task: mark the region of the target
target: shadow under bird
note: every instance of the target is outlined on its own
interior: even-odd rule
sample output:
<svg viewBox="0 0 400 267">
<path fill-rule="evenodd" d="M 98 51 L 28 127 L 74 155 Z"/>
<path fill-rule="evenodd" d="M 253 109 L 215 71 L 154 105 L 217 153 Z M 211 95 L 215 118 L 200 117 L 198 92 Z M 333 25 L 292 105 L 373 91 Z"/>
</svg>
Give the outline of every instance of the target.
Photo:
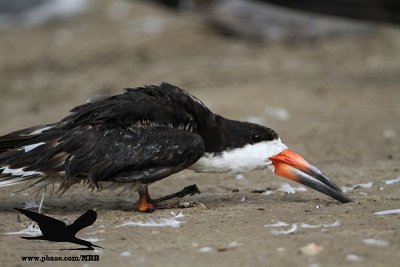
<svg viewBox="0 0 400 267">
<path fill-rule="evenodd" d="M 71 110 L 71 114 L 59 122 L 23 129 L 0 137 L 0 187 L 25 182 L 25 188 L 34 187 L 44 187 L 49 184 L 60 183 L 59 191 L 64 192 L 73 184 L 83 182 L 94 188 L 102 189 L 109 186 L 124 185 L 140 193 L 136 209 L 145 212 L 153 210 L 156 202 L 149 197 L 148 186 L 155 182 L 187 168 L 198 172 L 221 173 L 226 172 L 239 173 L 268 168 L 278 175 L 303 184 L 344 203 L 351 201 L 332 180 L 316 167 L 284 145 L 276 132 L 270 128 L 256 124 L 228 119 L 212 112 L 198 99 L 184 90 L 163 82 L 159 87 L 154 85 L 135 88 L 129 88 L 122 94 L 94 99 Z M 183 194 L 196 193 L 198 188 L 192 186 L 184 190 Z M 179 193 L 171 196 L 183 196 Z"/>
<path fill-rule="evenodd" d="M 84 246 L 86 246 L 88 250 L 94 250 L 93 246 L 94 247 L 103 248 L 95 245 L 88 241 L 80 239 L 75 236 L 79 231 L 91 225 L 95 222 L 97 218 L 97 213 L 91 209 L 78 218 L 71 224 L 67 226 L 64 222 L 54 218 L 41 214 L 27 210 L 23 209 L 15 208 L 15 209 L 34 221 L 37 222 L 42 233 L 42 236 L 26 237 L 22 237 L 20 238 L 31 240 L 45 240 L 55 242 L 67 242 Z"/>
</svg>

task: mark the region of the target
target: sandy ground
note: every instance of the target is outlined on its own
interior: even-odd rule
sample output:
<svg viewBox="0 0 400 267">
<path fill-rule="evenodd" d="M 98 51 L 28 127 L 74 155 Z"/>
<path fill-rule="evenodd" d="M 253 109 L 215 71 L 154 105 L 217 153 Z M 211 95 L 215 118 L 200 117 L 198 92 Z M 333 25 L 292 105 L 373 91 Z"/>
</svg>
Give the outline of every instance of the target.
<svg viewBox="0 0 400 267">
<path fill-rule="evenodd" d="M 123 88 L 167 81 L 188 90 L 203 100 L 214 111 L 231 118 L 256 120 L 274 128 L 288 146 L 321 168 L 341 186 L 372 182 L 372 188 L 358 188 L 348 194 L 356 201 L 344 205 L 311 190 L 290 195 L 276 190 L 286 181 L 265 171 L 249 173 L 242 180 L 231 174 L 212 175 L 183 172 L 150 186 L 152 196 L 162 196 L 196 182 L 203 194 L 187 198 L 205 205 L 182 210 L 185 217 L 178 220 L 185 222 L 176 228 L 132 227 L 115 228 L 126 221 L 146 221 L 150 219 L 169 218 L 171 210 L 160 210 L 146 216 L 133 211 L 137 194 L 108 192 L 91 193 L 78 186 L 71 188 L 62 198 L 45 198 L 45 213 L 58 218 L 66 218 L 71 222 L 86 210 L 96 207 L 98 219 L 93 226 L 81 232 L 80 237 L 98 237 L 100 262 L 57 263 L 57 265 L 98 266 L 321 266 L 397 266 L 400 259 L 400 215 L 378 216 L 373 212 L 400 208 L 400 183 L 388 185 L 384 181 L 399 177 L 400 95 L 400 31 L 383 27 L 374 35 L 286 44 L 265 44 L 222 37 L 200 23 L 201 18 L 186 14 L 177 15 L 150 5 L 141 4 L 122 8 L 124 16 L 110 17 L 111 4 L 103 0 L 102 5 L 94 8 L 85 16 L 70 23 L 14 30 L 0 33 L 0 134 L 37 124 L 59 120 L 73 107 L 92 95 L 119 93 Z M 74 245 L 27 241 L 5 233 L 24 229 L 30 220 L 21 215 L 22 224 L 17 222 L 17 213 L 11 209 L 37 198 L 32 192 L 11 194 L 19 186 L 0 189 L 0 252 L 1 266 L 22 266 L 21 256 L 71 256 L 86 254 L 81 251 L 57 250 Z M 273 228 L 264 226 L 279 221 L 294 224 L 331 224 L 338 220 L 339 225 L 334 227 L 300 228 L 292 235 L 275 235 L 270 231 L 292 227 Z M 272 107 L 285 109 L 290 117 L 286 120 L 272 115 L 265 110 Z M 300 249 L 313 242 L 324 249 L 312 256 Z M 362 239 L 386 240 L 389 244 L 383 247 L 367 245 Z M 269 188 L 275 193 L 268 196 L 250 191 Z M 351 254 L 359 256 L 358 261 L 346 259 Z M 30 263 L 29 266 L 41 266 L 45 263 Z M 120 256 L 125 251 L 131 252 L 129 256 Z M 172 209 L 176 214 L 182 209 Z M 99 229 L 105 230 L 89 235 Z"/>
</svg>

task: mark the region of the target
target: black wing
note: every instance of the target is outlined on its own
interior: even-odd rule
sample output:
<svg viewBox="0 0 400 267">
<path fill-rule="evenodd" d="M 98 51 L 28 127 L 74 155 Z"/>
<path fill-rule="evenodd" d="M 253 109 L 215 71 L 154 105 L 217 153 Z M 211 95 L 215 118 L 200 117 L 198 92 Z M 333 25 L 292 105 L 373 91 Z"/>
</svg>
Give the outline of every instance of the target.
<svg viewBox="0 0 400 267">
<path fill-rule="evenodd" d="M 63 149 L 69 155 L 65 164 L 66 177 L 81 176 L 87 177 L 92 184 L 97 186 L 98 181 L 150 183 L 187 168 L 198 160 L 204 154 L 204 146 L 202 138 L 197 134 L 188 131 L 176 129 L 164 126 L 134 126 L 127 128 L 117 127 L 102 129 L 102 126 L 94 126 L 78 130 L 62 141 Z"/>
<path fill-rule="evenodd" d="M 14 208 L 32 220 L 38 223 L 40 229 L 43 235 L 47 235 L 61 231 L 66 227 L 65 223 L 57 219 L 41 214 L 27 210 L 24 209 Z"/>
<path fill-rule="evenodd" d="M 126 178 L 120 178 L 129 172 L 146 170 L 150 173 L 145 177 L 136 175 L 135 181 L 150 178 L 154 180 L 160 179 L 193 163 L 200 154 L 202 139 L 194 133 L 199 129 L 205 129 L 203 125 L 215 116 L 197 99 L 185 91 L 165 83 L 158 86 L 149 86 L 133 89 L 126 89 L 126 93 L 102 99 L 76 107 L 72 110 L 72 114 L 58 123 L 26 129 L 9 134 L 0 138 L 0 186 L 27 180 L 39 176 L 59 175 L 65 173 L 67 177 L 78 176 L 89 177 L 92 182 L 104 180 L 112 180 L 112 176 L 119 175 L 117 180 L 128 182 Z M 188 151 L 194 147 L 199 149 L 194 156 Z M 153 143 L 144 137 L 159 138 L 157 142 Z M 168 144 L 168 139 L 183 139 Z M 178 149 L 176 153 L 172 151 L 175 145 Z M 185 159 L 180 155 L 190 155 Z M 164 165 L 159 164 L 163 159 Z"/>
<path fill-rule="evenodd" d="M 78 218 L 70 225 L 67 226 L 66 229 L 68 231 L 72 234 L 74 235 L 81 230 L 91 225 L 95 222 L 97 218 L 97 214 L 95 211 L 91 210 L 90 210 L 86 212 Z"/>
</svg>

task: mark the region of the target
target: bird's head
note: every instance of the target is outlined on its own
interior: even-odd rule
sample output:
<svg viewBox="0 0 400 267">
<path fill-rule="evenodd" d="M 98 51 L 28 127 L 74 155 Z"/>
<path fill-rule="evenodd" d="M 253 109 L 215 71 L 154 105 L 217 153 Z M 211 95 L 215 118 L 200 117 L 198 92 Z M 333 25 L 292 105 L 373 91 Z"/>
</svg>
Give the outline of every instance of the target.
<svg viewBox="0 0 400 267">
<path fill-rule="evenodd" d="M 251 123 L 241 122 L 231 122 L 230 133 L 227 138 L 226 145 L 229 149 L 222 153 L 221 159 L 225 159 L 225 163 L 229 161 L 233 172 L 249 171 L 268 167 L 275 174 L 307 186 L 331 197 L 343 203 L 351 202 L 352 200 L 343 194 L 342 190 L 325 174 L 322 171 L 299 155 L 294 152 L 282 143 L 277 133 L 270 128 Z"/>
</svg>

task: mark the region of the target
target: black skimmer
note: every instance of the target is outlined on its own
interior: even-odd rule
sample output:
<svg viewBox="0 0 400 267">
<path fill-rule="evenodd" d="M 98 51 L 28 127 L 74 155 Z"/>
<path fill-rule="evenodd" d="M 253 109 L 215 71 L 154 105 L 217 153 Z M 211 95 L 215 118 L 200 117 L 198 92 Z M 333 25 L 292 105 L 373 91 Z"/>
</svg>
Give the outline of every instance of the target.
<svg viewBox="0 0 400 267">
<path fill-rule="evenodd" d="M 184 90 L 164 82 L 159 86 L 149 86 L 126 89 L 125 93 L 88 102 L 71 110 L 72 114 L 56 123 L 23 129 L 0 137 L 0 186 L 27 182 L 26 187 L 39 186 L 44 187 L 59 181 L 61 193 L 73 184 L 83 181 L 93 187 L 102 188 L 108 183 L 128 185 L 139 192 L 138 211 L 152 211 L 148 189 L 148 185 L 185 169 L 189 169 L 199 172 L 219 173 L 228 172 L 238 173 L 267 168 L 271 169 L 275 174 L 303 184 L 344 203 L 351 201 L 332 180 L 316 167 L 286 147 L 273 129 L 256 124 L 227 119 L 210 111 L 201 101 Z M 198 189 L 192 187 L 190 192 L 194 193 Z"/>
<path fill-rule="evenodd" d="M 15 208 L 15 209 L 34 221 L 37 222 L 42 233 L 42 236 L 26 237 L 22 237 L 20 238 L 31 240 L 45 240 L 55 242 L 67 242 L 84 246 L 89 250 L 94 250 L 93 246 L 101 248 L 103 247 L 97 246 L 86 240 L 80 239 L 75 236 L 79 231 L 91 225 L 95 222 L 97 218 L 97 213 L 91 209 L 78 218 L 71 224 L 67 226 L 64 222 L 54 218 L 41 214 L 34 212 L 28 210 Z"/>
</svg>

